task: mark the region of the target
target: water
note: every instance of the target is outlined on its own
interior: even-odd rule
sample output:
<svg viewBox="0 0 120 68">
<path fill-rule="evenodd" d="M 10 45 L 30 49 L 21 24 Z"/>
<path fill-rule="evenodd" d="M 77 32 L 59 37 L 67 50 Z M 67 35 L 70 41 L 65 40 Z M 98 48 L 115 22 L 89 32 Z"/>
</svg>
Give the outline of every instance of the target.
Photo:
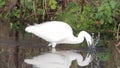
<svg viewBox="0 0 120 68">
<path fill-rule="evenodd" d="M 40 55 L 44 53 L 46 53 L 50 52 L 49 48 L 47 46 L 43 45 L 39 46 L 41 45 L 36 45 L 41 43 L 37 41 L 33 41 L 33 40 L 31 41 L 27 41 L 17 42 L 17 43 L 13 41 L 4 41 L 2 42 L 1 40 L 0 45 L 0 68 L 13 68 L 18 66 L 18 68 L 31 68 L 31 65 L 29 65 L 25 63 L 24 64 L 24 59 L 30 58 Z M 82 48 L 80 48 L 80 47 L 76 45 L 76 48 L 75 45 L 58 45 L 57 47 L 57 51 L 66 51 L 64 50 L 71 51 L 71 50 L 76 51 L 74 52 L 81 55 L 85 58 L 86 56 L 88 51 L 88 47 Z M 96 48 L 97 55 L 99 59 L 99 64 L 100 68 L 105 68 L 105 65 L 103 65 L 105 62 L 106 60 L 107 62 L 106 58 L 103 57 L 107 57 L 105 56 L 110 54 L 106 54 L 110 52 L 108 50 L 101 47 L 97 47 L 99 48 Z M 96 64 L 94 64 L 98 61 L 93 60 L 92 64 L 91 62 L 90 65 L 84 67 L 76 66 L 78 65 L 76 61 L 72 62 L 73 64 L 72 63 L 71 67 L 76 68 L 74 67 L 81 68 L 93 68 L 93 65 L 95 68 Z M 70 46 L 74 46 L 74 48 L 72 47 Z"/>
<path fill-rule="evenodd" d="M 36 39 L 29 39 L 27 40 L 18 41 L 16 42 L 17 41 L 8 40 L 0 41 L 0 68 L 31 68 L 32 66 L 25 63 L 24 60 L 25 59 L 35 57 L 42 54 L 50 52 L 50 50 L 48 46 L 47 47 L 48 43 L 42 40 Z M 76 60 L 71 61 L 72 65 L 71 63 L 70 68 L 105 68 L 105 64 L 104 66 L 105 61 L 107 61 L 105 57 L 109 55 L 108 53 L 110 52 L 108 50 L 103 48 L 104 47 L 97 47 L 94 49 L 96 49 L 94 57 L 95 57 L 92 62 L 93 63 L 91 63 L 87 66 L 84 67 L 78 66 L 78 64 Z M 64 56 L 68 57 L 66 58 L 67 60 L 69 56 L 65 56 L 67 55 L 66 50 L 69 52 L 71 52 L 72 49 L 73 51 L 73 53 L 79 55 L 80 57 L 80 55 L 84 57 L 82 58 L 85 58 L 87 54 L 89 49 L 88 48 L 88 47 L 81 48 L 81 46 L 77 45 L 58 45 L 57 48 L 58 53 L 59 51 L 64 53 L 66 54 L 61 56 Z M 72 56 L 76 56 L 71 54 L 70 54 Z M 63 57 L 64 59 L 65 61 L 65 57 Z M 37 66 L 33 66 L 34 68 Z M 48 65 L 46 64 L 45 64 L 43 65 Z M 61 55 L 60 53 L 59 55 Z M 56 60 L 58 60 L 57 58 Z M 64 51 L 66 52 L 63 52 Z M 96 58 L 98 59 L 95 59 Z"/>
<path fill-rule="evenodd" d="M 72 61 L 76 60 L 78 65 L 81 66 L 85 66 L 89 65 L 92 61 L 92 59 L 93 59 L 91 54 L 87 53 L 86 57 L 84 58 L 82 57 L 84 56 L 76 52 L 78 51 L 75 50 L 71 50 L 63 51 L 65 50 L 61 51 L 51 52 L 44 53 L 40 55 L 34 57 L 30 59 L 25 59 L 25 61 L 27 64 L 31 64 L 36 67 L 39 68 L 70 68 Z"/>
</svg>

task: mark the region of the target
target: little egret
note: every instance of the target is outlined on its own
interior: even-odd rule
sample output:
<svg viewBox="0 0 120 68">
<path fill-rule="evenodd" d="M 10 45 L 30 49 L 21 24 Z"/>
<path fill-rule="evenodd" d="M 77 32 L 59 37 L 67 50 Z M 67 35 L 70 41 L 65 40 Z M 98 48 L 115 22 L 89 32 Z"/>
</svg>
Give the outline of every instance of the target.
<svg viewBox="0 0 120 68">
<path fill-rule="evenodd" d="M 25 31 L 29 32 L 27 33 L 32 33 L 41 38 L 49 42 L 49 45 L 47 46 L 51 46 L 51 44 L 53 48 L 54 47 L 58 44 L 78 44 L 83 42 L 84 38 L 86 39 L 88 45 L 91 45 L 92 43 L 92 37 L 89 35 L 90 34 L 85 31 L 81 31 L 78 35 L 78 37 L 76 37 L 73 35 L 73 31 L 71 27 L 66 23 L 59 21 L 47 21 L 49 22 L 45 22 L 40 24 L 29 25 L 29 26 L 25 28 Z"/>
<path fill-rule="evenodd" d="M 25 63 L 33 65 L 35 68 L 70 68 L 71 64 L 73 60 L 76 60 L 79 66 L 85 66 L 89 65 L 90 62 L 92 62 L 92 56 L 87 54 L 87 55 L 83 61 L 83 56 L 81 54 L 71 51 L 57 51 L 53 53 L 51 52 L 52 53 L 48 52 L 50 53 L 45 53 L 36 57 L 34 57 L 31 59 L 25 59 L 24 61 Z"/>
</svg>

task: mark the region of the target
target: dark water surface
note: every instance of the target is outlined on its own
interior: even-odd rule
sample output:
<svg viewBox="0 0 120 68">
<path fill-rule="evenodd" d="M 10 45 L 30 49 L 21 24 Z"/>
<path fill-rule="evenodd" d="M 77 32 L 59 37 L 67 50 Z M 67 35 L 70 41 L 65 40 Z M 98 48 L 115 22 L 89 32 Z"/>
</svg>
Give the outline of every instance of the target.
<svg viewBox="0 0 120 68">
<path fill-rule="evenodd" d="M 5 41 L 0 41 L 0 68 L 31 68 L 32 66 L 25 63 L 24 64 L 24 59 L 28 58 L 32 58 L 33 57 L 42 54 L 40 53 L 44 53 L 50 51 L 50 49 L 47 45 L 49 44 L 47 42 L 38 40 L 33 40 L 17 41 L 17 42 L 10 40 L 9 41 L 3 40 Z M 83 67 L 75 66 L 77 65 L 76 62 L 73 62 L 71 68 L 105 68 L 105 66 L 108 56 L 109 50 L 102 47 L 97 47 L 96 49 L 97 53 L 98 54 L 96 54 L 98 58 L 96 62 L 95 59 L 90 65 Z M 70 45 L 58 45 L 57 48 L 58 51 L 67 50 L 73 50 L 73 49 L 78 51 L 78 53 L 82 54 L 85 58 L 88 48 L 86 47 L 81 47 L 83 48 L 79 47 L 81 46 L 71 47 L 73 45 L 68 46 Z"/>
</svg>

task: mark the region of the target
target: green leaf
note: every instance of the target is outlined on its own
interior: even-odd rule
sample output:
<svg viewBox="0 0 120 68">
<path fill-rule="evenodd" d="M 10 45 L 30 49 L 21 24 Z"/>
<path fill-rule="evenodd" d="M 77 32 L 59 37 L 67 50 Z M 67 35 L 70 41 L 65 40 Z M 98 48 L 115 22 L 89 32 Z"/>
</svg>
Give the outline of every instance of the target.
<svg viewBox="0 0 120 68">
<path fill-rule="evenodd" d="M 42 15 L 44 11 L 44 9 L 39 9 L 41 8 L 37 9 L 37 14 L 38 14 Z"/>
<path fill-rule="evenodd" d="M 48 6 L 51 8 L 49 9 L 55 10 L 57 8 L 57 4 L 56 0 L 50 0 L 48 4 Z"/>
<path fill-rule="evenodd" d="M 110 2 L 110 4 L 113 10 L 116 6 L 116 2 L 112 0 Z"/>
<path fill-rule="evenodd" d="M 0 7 L 4 5 L 5 3 L 5 1 L 4 0 L 0 0 Z"/>
</svg>

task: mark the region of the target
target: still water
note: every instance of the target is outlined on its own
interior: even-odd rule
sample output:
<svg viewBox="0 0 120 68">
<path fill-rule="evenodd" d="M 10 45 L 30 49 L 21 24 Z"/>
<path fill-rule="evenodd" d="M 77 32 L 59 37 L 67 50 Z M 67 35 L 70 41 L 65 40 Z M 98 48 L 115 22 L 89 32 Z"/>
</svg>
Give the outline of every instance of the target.
<svg viewBox="0 0 120 68">
<path fill-rule="evenodd" d="M 13 41 L 14 42 L 10 41 L 0 41 L 0 68 L 37 68 L 41 67 L 42 68 L 46 68 L 43 66 L 49 66 L 49 67 L 50 68 L 50 66 L 53 66 L 53 67 L 52 68 L 54 68 L 55 65 L 56 67 L 57 65 L 57 68 L 87 68 L 105 68 L 104 62 L 105 63 L 107 56 L 105 55 L 108 55 L 109 51 L 106 50 L 106 49 L 98 47 L 97 49 L 96 47 L 96 51 L 97 51 L 95 55 L 97 56 L 92 56 L 89 54 L 88 56 L 88 47 L 81 48 L 81 46 L 77 46 L 77 45 L 73 47 L 73 45 L 58 45 L 57 50 L 55 53 L 52 53 L 50 49 L 48 48 L 50 47 L 44 46 L 48 44 L 44 44 L 42 47 L 42 43 L 41 43 L 38 41 L 28 40 L 30 41 L 26 41 L 18 42 L 17 43 Z M 32 64 L 31 61 L 28 64 L 24 62 L 25 59 L 29 59 L 33 61 L 35 58 L 35 60 Z M 83 61 L 87 61 L 86 65 L 88 66 L 83 66 Z M 43 62 L 40 64 L 45 64 L 43 65 L 42 66 L 42 67 L 37 64 L 35 64 L 40 62 Z M 90 62 L 91 58 L 93 58 L 92 61 L 91 60 Z M 47 63 L 45 62 L 48 61 Z M 35 61 L 36 63 L 34 63 Z M 85 62 L 84 63 L 85 65 Z"/>
<path fill-rule="evenodd" d="M 35 65 L 31 63 L 28 63 L 28 64 L 23 61 L 26 59 L 32 59 L 30 60 L 36 59 L 36 62 L 40 62 L 43 61 L 42 63 L 42 65 L 44 65 L 42 68 L 46 68 L 44 66 L 49 66 L 49 67 L 50 68 L 50 66 L 53 66 L 53 67 L 54 68 L 54 66 L 58 66 L 57 68 L 59 68 L 61 65 L 64 66 L 60 68 L 105 68 L 105 64 L 106 58 L 108 58 L 110 57 L 107 57 L 109 52 L 107 49 L 100 47 L 96 47 L 96 51 L 95 55 L 93 54 L 91 58 L 90 53 L 87 57 L 88 51 L 87 52 L 88 48 L 89 47 L 80 47 L 83 45 L 58 45 L 57 48 L 57 52 L 53 53 L 51 51 L 47 45 L 46 47 L 47 43 L 45 45 L 44 41 L 42 46 L 42 42 L 39 42 L 39 40 L 35 41 L 31 40 L 27 41 L 15 42 L 13 41 L 0 41 L 0 68 L 17 68 L 15 67 L 22 68 L 39 68 L 39 65 Z M 84 62 L 86 58 L 86 62 L 87 61 L 91 60 L 92 57 L 93 59 L 87 66 L 83 66 L 79 64 L 77 60 L 81 61 L 82 63 L 82 59 Z M 49 62 L 46 63 L 47 60 L 45 59 L 49 59 Z M 16 47 L 16 45 L 19 45 L 19 47 Z M 43 64 L 44 61 L 45 64 Z M 54 63 L 51 63 L 52 62 Z"/>
<path fill-rule="evenodd" d="M 75 51 L 70 50 L 68 51 L 60 51 L 52 52 L 44 53 L 38 56 L 33 57 L 32 59 L 25 59 L 25 62 L 28 64 L 32 64 L 34 67 L 39 68 L 70 68 L 72 61 L 76 60 L 78 65 L 81 66 L 85 66 L 89 65 L 92 61 L 93 59 L 92 54 L 87 53 L 86 57 L 84 59 L 83 56 Z"/>
</svg>

